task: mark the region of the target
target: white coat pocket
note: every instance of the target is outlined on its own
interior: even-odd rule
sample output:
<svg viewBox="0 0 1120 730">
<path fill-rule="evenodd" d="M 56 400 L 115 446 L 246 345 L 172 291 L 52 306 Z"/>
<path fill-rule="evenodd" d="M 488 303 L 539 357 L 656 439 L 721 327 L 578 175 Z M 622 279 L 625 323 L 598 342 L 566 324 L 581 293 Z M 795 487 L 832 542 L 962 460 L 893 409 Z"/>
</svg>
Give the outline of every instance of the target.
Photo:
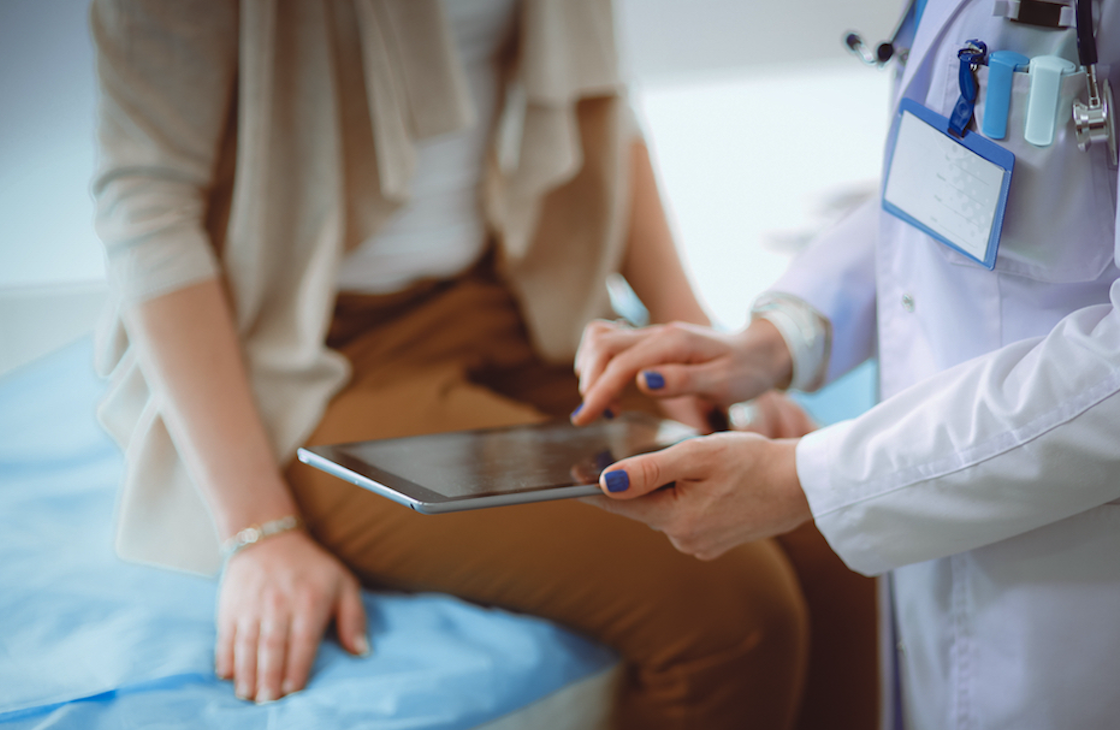
<svg viewBox="0 0 1120 730">
<path fill-rule="evenodd" d="M 1071 283 L 1097 280 L 1113 260 L 1113 231 L 1115 216 L 1116 174 L 1108 169 L 1104 147 L 1098 144 L 1085 153 L 1078 149 L 1070 110 L 1074 99 L 1085 97 L 1085 73 L 1080 71 L 1062 78 L 1057 129 L 1053 144 L 1039 148 L 1024 140 L 1030 74 L 1017 71 L 1013 80 L 1006 138 L 996 141 L 1016 156 L 995 271 L 1020 276 L 1047 283 Z M 988 67 L 980 67 L 977 76 L 980 88 L 976 106 L 976 129 L 982 125 L 986 99 Z M 969 266 L 979 265 L 946 246 L 938 247 L 951 263 Z M 951 109 L 957 98 L 956 74 L 954 69 L 951 88 L 946 88 L 945 109 Z"/>
</svg>

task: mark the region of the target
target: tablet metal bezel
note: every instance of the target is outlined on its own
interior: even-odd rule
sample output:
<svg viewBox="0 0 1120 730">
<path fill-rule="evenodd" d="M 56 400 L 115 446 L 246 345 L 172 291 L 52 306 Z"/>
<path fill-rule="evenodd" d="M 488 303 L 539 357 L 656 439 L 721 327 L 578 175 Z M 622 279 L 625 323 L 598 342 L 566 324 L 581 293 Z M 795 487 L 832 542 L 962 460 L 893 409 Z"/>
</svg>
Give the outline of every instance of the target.
<svg viewBox="0 0 1120 730">
<path fill-rule="evenodd" d="M 597 495 L 602 494 L 597 483 L 533 487 L 511 492 L 449 496 L 436 492 L 399 475 L 377 467 L 348 453 L 347 449 L 361 442 L 299 448 L 297 452 L 298 460 L 424 514 L 438 514 L 501 506 Z M 639 413 L 622 414 L 615 423 L 616 427 L 634 424 L 657 431 L 661 426 L 668 424 L 681 434 L 673 443 L 696 433 L 684 425 Z M 556 428 L 560 423 L 549 423 L 493 429 L 479 429 L 456 434 L 480 434 L 505 432 L 516 429 Z M 433 434 L 425 437 L 440 436 L 445 434 Z M 661 447 L 671 445 L 665 442 Z"/>
</svg>

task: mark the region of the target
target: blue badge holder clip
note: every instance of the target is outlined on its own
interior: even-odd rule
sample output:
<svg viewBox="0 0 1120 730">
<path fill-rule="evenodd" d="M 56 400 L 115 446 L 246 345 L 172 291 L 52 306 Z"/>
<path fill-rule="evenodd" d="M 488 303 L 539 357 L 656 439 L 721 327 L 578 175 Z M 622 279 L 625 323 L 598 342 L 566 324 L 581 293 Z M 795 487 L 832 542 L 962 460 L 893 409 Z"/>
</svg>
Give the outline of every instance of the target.
<svg viewBox="0 0 1120 730">
<path fill-rule="evenodd" d="M 948 129 L 957 139 L 963 136 L 973 117 L 975 101 L 977 97 L 979 88 L 975 76 L 976 67 L 987 63 L 987 46 L 981 41 L 973 39 L 968 41 L 964 47 L 958 52 L 959 66 L 959 82 L 960 94 L 949 119 Z"/>
</svg>

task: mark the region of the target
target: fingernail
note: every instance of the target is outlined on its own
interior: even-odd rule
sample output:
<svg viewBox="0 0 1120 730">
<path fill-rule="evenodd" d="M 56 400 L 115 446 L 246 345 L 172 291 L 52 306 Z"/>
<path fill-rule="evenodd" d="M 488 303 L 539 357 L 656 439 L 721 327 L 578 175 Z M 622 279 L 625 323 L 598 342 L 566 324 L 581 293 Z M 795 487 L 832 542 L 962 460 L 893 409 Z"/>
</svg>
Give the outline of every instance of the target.
<svg viewBox="0 0 1120 730">
<path fill-rule="evenodd" d="M 609 420 L 615 418 L 615 414 L 612 409 L 608 408 L 603 411 L 603 417 Z"/>
<path fill-rule="evenodd" d="M 646 385 L 649 389 L 656 390 L 663 388 L 666 382 L 660 373 L 653 371 L 644 371 L 643 375 Z"/>
<path fill-rule="evenodd" d="M 570 418 L 576 418 L 581 411 L 583 407 L 582 403 L 580 406 L 579 406 L 571 413 Z"/>
<path fill-rule="evenodd" d="M 356 641 L 357 655 L 363 658 L 366 658 L 370 656 L 371 652 L 370 646 L 367 638 L 365 634 L 361 634 Z"/>
<path fill-rule="evenodd" d="M 238 699 L 245 700 L 249 700 L 249 689 L 242 685 L 238 685 L 235 689 L 235 695 Z"/>
<path fill-rule="evenodd" d="M 625 491 L 629 488 L 629 478 L 627 473 L 623 470 L 616 470 L 605 474 L 605 480 L 608 491 L 614 493 Z"/>
<path fill-rule="evenodd" d="M 290 695 L 296 692 L 296 688 L 295 683 L 289 680 L 285 680 L 282 684 L 281 692 L 286 696 Z"/>
<path fill-rule="evenodd" d="M 271 703 L 276 701 L 277 698 L 273 695 L 271 690 L 267 689 L 263 689 L 258 695 L 255 701 L 257 705 L 262 705 Z"/>
</svg>

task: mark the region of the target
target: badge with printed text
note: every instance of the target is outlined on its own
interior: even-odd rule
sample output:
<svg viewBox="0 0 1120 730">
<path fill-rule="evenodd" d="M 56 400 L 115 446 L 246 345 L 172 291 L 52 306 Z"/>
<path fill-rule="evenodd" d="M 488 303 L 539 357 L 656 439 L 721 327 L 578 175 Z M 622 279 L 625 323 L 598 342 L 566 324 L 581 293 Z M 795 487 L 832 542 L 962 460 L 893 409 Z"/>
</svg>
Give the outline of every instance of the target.
<svg viewBox="0 0 1120 730">
<path fill-rule="evenodd" d="M 979 134 L 968 130 L 958 137 L 949 131 L 950 120 L 910 99 L 904 99 L 900 105 L 890 147 L 883 201 L 885 210 L 988 268 L 994 268 L 1015 158 L 1011 152 Z"/>
</svg>

